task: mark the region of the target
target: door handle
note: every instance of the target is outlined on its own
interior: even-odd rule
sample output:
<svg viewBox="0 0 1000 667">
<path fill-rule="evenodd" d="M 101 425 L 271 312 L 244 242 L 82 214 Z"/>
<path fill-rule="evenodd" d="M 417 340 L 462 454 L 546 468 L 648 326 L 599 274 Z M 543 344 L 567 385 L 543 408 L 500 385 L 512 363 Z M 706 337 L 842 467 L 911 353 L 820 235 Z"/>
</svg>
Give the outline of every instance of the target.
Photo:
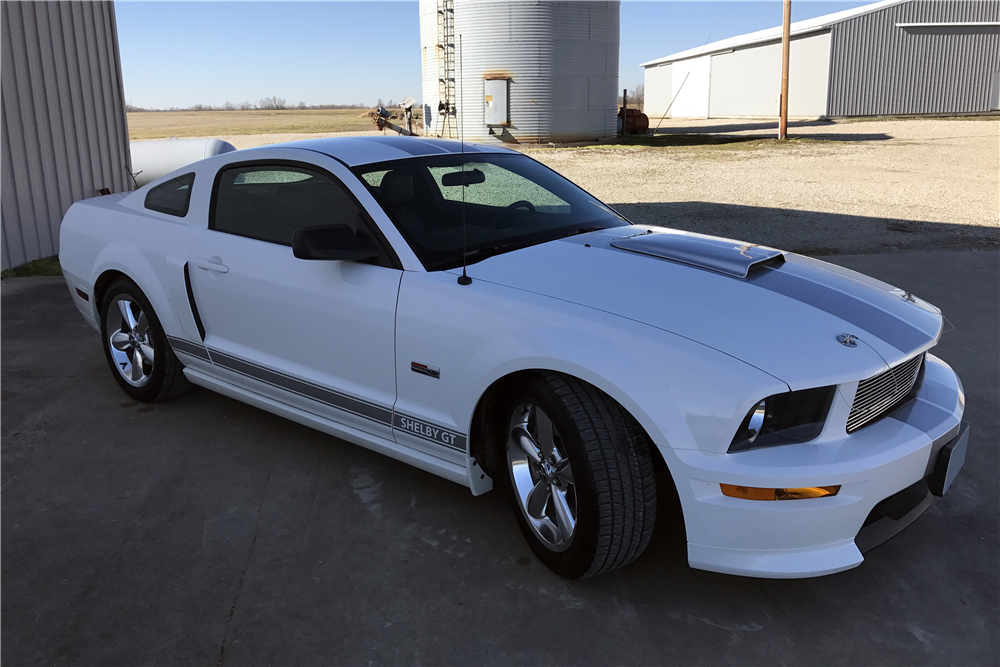
<svg viewBox="0 0 1000 667">
<path fill-rule="evenodd" d="M 221 259 L 217 257 L 210 258 L 212 259 L 203 258 L 197 259 L 194 263 L 196 267 L 203 270 L 221 273 L 227 273 L 229 270 L 228 266 L 221 263 Z"/>
</svg>

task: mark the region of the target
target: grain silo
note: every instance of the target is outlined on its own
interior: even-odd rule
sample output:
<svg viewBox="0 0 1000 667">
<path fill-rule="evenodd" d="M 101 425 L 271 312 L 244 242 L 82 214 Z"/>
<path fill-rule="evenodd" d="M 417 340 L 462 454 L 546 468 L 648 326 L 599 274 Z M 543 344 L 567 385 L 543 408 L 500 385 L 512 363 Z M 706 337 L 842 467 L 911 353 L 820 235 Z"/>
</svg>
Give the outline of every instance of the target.
<svg viewBox="0 0 1000 667">
<path fill-rule="evenodd" d="M 619 2 L 562 2 L 514 0 L 420 0 L 421 60 L 426 135 L 457 138 L 460 129 L 467 140 L 495 140 L 523 143 L 585 141 L 611 136 L 616 133 L 618 108 Z"/>
</svg>

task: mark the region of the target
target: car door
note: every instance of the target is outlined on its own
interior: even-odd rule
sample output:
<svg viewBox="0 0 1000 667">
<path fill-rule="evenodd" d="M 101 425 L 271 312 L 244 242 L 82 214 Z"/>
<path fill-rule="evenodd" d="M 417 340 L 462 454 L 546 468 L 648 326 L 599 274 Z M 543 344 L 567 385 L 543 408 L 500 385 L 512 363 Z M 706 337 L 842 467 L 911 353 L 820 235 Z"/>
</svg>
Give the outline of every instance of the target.
<svg viewBox="0 0 1000 667">
<path fill-rule="evenodd" d="M 220 169 L 214 185 L 207 230 L 198 238 L 189 260 L 193 294 L 204 326 L 206 345 L 217 372 L 223 378 L 264 395 L 376 435 L 392 439 L 392 410 L 395 398 L 394 342 L 395 308 L 402 273 L 383 238 L 343 181 L 354 177 L 332 159 L 324 168 L 308 163 L 285 160 L 259 160 L 228 165 Z M 331 224 L 349 224 L 357 235 L 378 243 L 384 249 L 381 258 L 368 262 L 296 259 L 290 244 L 297 228 Z"/>
</svg>

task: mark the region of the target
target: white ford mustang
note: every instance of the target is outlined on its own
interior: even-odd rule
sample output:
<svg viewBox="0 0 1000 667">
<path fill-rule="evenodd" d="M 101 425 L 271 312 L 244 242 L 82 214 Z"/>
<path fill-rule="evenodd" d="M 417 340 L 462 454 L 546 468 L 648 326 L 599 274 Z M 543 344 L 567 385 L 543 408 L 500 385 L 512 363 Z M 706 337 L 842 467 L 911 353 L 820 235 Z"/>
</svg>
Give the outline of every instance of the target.
<svg viewBox="0 0 1000 667">
<path fill-rule="evenodd" d="M 73 204 L 62 223 L 60 259 L 73 301 L 100 334 L 112 375 L 129 397 L 160 401 L 197 384 L 419 467 L 483 494 L 496 481 L 507 488 L 518 523 L 538 558 L 561 576 L 576 578 L 607 572 L 637 559 L 652 536 L 660 484 L 674 484 L 683 515 L 690 563 L 694 568 L 761 577 L 813 577 L 858 566 L 864 551 L 901 530 L 949 488 L 964 461 L 968 438 L 962 384 L 949 366 L 929 353 L 943 331 L 940 311 L 909 293 L 826 263 L 752 244 L 630 223 L 610 208 L 530 157 L 506 149 L 419 138 L 367 137 L 316 140 L 228 153 L 190 165 L 134 191 Z"/>
</svg>

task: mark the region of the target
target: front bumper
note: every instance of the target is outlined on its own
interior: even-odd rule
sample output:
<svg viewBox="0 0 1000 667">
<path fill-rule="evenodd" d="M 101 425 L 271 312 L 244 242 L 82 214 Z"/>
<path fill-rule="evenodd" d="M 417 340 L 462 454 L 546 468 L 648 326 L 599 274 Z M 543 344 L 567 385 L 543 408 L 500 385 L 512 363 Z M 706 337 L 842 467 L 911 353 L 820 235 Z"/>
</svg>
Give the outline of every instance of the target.
<svg viewBox="0 0 1000 667">
<path fill-rule="evenodd" d="M 677 460 L 671 465 L 684 512 L 690 565 L 695 568 L 740 575 L 775 578 L 794 578 L 824 575 L 856 567 L 863 561 L 862 551 L 888 539 L 919 516 L 931 502 L 924 491 L 918 500 L 914 493 L 900 494 L 933 475 L 942 450 L 952 448 L 969 430 L 961 428 L 965 400 L 961 381 L 948 365 L 928 353 L 923 384 L 915 399 L 888 417 L 850 434 L 825 433 L 818 439 L 809 443 L 730 454 L 713 454 L 692 450 L 673 450 Z M 720 483 L 771 488 L 841 485 L 836 497 L 764 502 L 723 496 Z M 887 500 L 899 494 L 906 497 L 894 504 Z"/>
</svg>

